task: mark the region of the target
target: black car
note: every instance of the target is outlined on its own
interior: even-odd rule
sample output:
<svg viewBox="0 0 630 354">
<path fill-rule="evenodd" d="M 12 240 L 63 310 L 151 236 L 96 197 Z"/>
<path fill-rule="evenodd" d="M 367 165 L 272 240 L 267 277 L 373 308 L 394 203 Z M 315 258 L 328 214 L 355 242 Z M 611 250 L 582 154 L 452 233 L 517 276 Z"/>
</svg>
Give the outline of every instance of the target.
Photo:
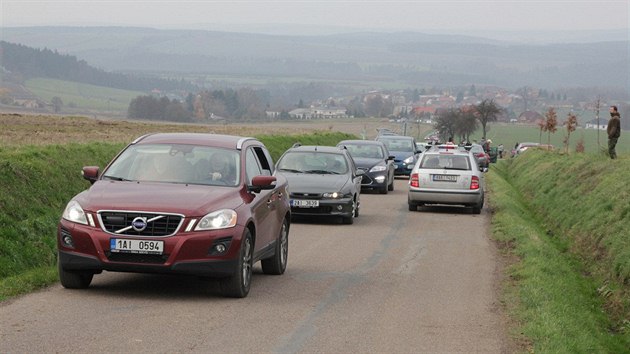
<svg viewBox="0 0 630 354">
<path fill-rule="evenodd" d="M 276 173 L 285 176 L 289 183 L 290 201 L 292 216 L 339 216 L 345 224 L 350 224 L 354 223 L 354 218 L 359 216 L 361 183 L 364 172 L 357 168 L 349 152 L 342 148 L 326 146 L 294 146 L 285 152 L 278 161 Z"/>
<path fill-rule="evenodd" d="M 394 162 L 395 166 L 395 175 L 409 176 L 414 166 L 421 151 L 418 150 L 415 138 L 407 136 L 395 135 L 383 135 L 377 137 L 376 141 L 383 142 L 391 154 L 395 156 Z"/>
<path fill-rule="evenodd" d="M 338 143 L 338 147 L 346 148 L 350 153 L 357 167 L 366 173 L 363 175 L 361 184 L 364 189 L 371 189 L 379 191 L 379 193 L 384 194 L 394 190 L 394 178 L 395 168 L 393 161 L 395 157 L 389 154 L 387 148 L 382 142 L 366 140 L 345 140 Z"/>
</svg>

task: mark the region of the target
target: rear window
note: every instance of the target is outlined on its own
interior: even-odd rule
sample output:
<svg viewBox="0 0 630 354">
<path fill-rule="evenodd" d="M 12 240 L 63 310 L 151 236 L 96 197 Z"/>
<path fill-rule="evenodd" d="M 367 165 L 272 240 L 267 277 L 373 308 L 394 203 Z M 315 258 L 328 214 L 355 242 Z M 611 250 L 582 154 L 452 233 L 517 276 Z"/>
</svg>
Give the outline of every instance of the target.
<svg viewBox="0 0 630 354">
<path fill-rule="evenodd" d="M 423 157 L 420 163 L 419 168 L 424 169 L 439 169 L 462 170 L 471 170 L 470 161 L 468 157 L 463 155 L 445 154 L 431 154 L 423 156 Z"/>
</svg>

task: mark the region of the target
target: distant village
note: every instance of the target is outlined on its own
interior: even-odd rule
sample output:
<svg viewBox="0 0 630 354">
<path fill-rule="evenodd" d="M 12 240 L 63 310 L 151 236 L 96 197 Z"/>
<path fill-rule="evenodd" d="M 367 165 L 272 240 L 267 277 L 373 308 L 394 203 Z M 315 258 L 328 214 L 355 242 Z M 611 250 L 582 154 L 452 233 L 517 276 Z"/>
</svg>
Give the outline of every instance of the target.
<svg viewBox="0 0 630 354">
<path fill-rule="evenodd" d="M 472 95 L 454 95 L 449 92 L 437 94 L 420 94 L 413 100 L 409 100 L 407 95 L 403 93 L 392 93 L 377 91 L 371 91 L 361 97 L 361 105 L 364 109 L 371 106 L 380 106 L 376 112 L 381 114 L 370 114 L 366 116 L 378 116 L 393 122 L 400 122 L 407 121 L 431 124 L 442 111 L 454 108 L 462 108 L 478 104 L 485 99 L 491 99 L 505 111 L 499 117 L 498 122 L 521 124 L 535 124 L 539 121 L 544 120 L 544 114 L 551 106 L 559 112 L 570 112 L 577 115 L 581 126 L 587 129 L 596 129 L 605 130 L 608 119 L 608 102 L 599 101 L 599 122 L 597 119 L 598 103 L 590 101 L 578 101 L 572 100 L 563 95 L 553 95 L 534 89 L 522 90 L 518 93 L 513 93 L 501 88 L 484 88 L 483 92 Z M 301 120 L 357 118 L 365 115 L 356 115 L 349 107 L 356 106 L 357 97 L 344 98 L 343 97 L 312 102 L 308 107 L 295 108 L 287 112 L 279 111 L 266 111 L 268 119 L 278 118 L 284 114 L 292 119 Z"/>
</svg>

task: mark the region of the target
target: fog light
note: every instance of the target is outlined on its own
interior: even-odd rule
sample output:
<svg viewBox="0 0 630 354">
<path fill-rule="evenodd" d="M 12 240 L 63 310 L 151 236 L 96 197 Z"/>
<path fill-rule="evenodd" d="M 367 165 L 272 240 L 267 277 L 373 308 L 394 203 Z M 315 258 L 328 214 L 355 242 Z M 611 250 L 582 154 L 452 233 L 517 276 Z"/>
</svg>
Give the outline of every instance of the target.
<svg viewBox="0 0 630 354">
<path fill-rule="evenodd" d="M 218 253 L 224 253 L 226 250 L 226 248 L 224 244 L 219 244 L 214 247 L 215 248 L 215 252 Z"/>
<path fill-rule="evenodd" d="M 342 205 L 338 205 L 337 208 L 340 212 L 341 211 L 343 210 L 343 206 Z"/>
<path fill-rule="evenodd" d="M 62 242 L 65 247 L 74 248 L 73 238 L 69 235 L 64 235 L 62 238 Z"/>
<path fill-rule="evenodd" d="M 377 176 L 376 178 L 375 176 L 375 180 L 379 183 L 383 183 L 385 180 L 385 176 Z"/>
</svg>

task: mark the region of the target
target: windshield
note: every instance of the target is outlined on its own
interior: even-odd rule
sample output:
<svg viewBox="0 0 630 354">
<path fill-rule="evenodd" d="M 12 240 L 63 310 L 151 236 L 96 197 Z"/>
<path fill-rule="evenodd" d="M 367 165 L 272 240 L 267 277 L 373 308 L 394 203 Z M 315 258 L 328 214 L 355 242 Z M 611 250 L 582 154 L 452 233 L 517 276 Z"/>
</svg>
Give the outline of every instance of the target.
<svg viewBox="0 0 630 354">
<path fill-rule="evenodd" d="M 379 139 L 379 141 L 383 142 L 390 151 L 409 152 L 415 152 L 415 147 L 413 141 L 410 139 L 403 139 L 387 138 Z"/>
<path fill-rule="evenodd" d="M 425 169 L 436 169 L 467 170 L 471 170 L 469 160 L 466 156 L 458 155 L 434 155 L 425 155 L 422 160 L 419 167 Z"/>
<path fill-rule="evenodd" d="M 346 160 L 343 155 L 339 154 L 315 152 L 288 152 L 279 160 L 276 167 L 280 171 L 296 173 L 308 173 L 331 174 L 346 174 L 349 170 Z"/>
<path fill-rule="evenodd" d="M 235 186 L 239 184 L 240 168 L 240 155 L 236 151 L 211 147 L 179 144 L 143 144 L 129 146 L 111 165 L 103 174 L 102 178 L 123 181 L 143 181 L 211 185 Z"/>
<path fill-rule="evenodd" d="M 376 145 L 357 144 L 357 145 L 346 145 L 345 146 L 348 151 L 353 158 L 373 158 L 384 159 L 383 151 L 381 147 Z"/>
</svg>

